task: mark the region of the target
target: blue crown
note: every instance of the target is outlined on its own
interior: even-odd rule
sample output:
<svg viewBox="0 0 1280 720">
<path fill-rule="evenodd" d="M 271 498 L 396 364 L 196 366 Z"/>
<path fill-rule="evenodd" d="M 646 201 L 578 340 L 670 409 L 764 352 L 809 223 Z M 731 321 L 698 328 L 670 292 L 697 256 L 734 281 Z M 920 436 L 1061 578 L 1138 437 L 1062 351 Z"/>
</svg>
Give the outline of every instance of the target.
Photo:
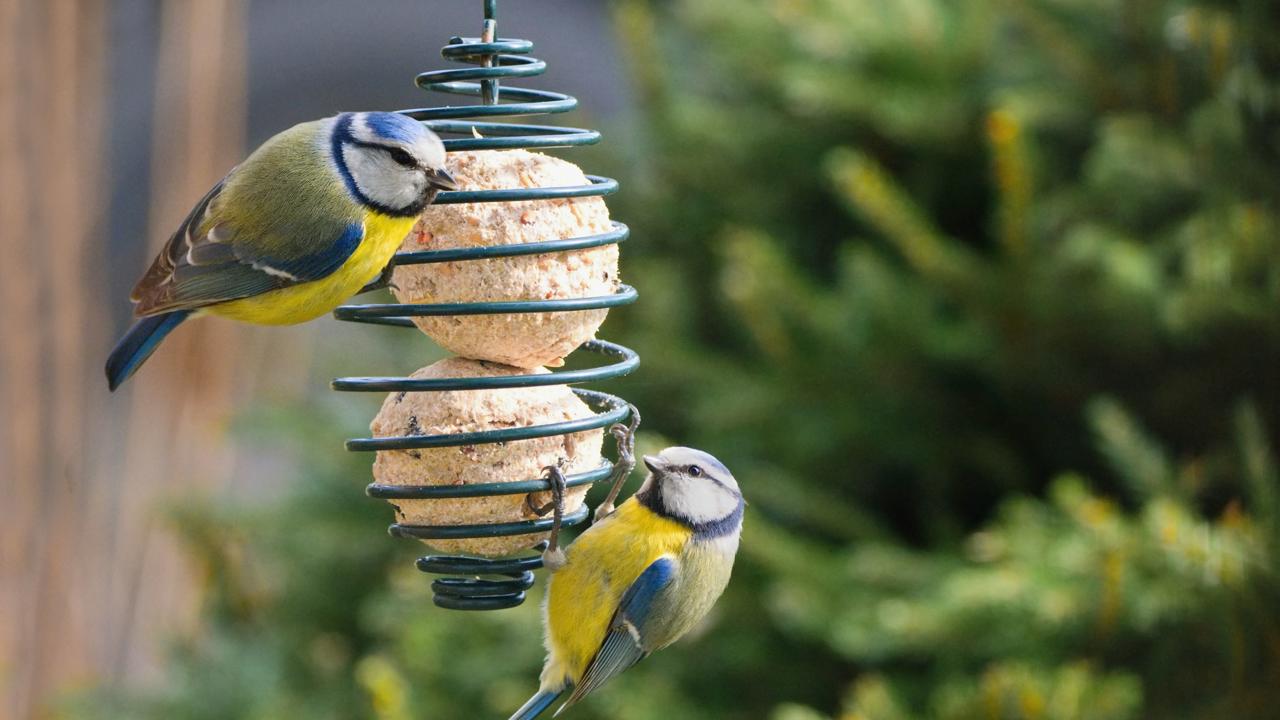
<svg viewBox="0 0 1280 720">
<path fill-rule="evenodd" d="M 362 114 L 366 125 L 373 134 L 382 139 L 403 143 L 412 143 L 424 135 L 425 129 L 421 122 L 399 113 L 381 112 L 367 112 Z"/>
</svg>

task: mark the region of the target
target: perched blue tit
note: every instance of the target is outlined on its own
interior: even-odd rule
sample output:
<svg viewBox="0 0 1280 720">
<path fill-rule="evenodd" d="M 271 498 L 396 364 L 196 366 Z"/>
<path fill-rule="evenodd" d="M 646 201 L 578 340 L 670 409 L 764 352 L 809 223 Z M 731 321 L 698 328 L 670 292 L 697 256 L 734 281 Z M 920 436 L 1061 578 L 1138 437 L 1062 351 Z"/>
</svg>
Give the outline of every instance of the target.
<svg viewBox="0 0 1280 720">
<path fill-rule="evenodd" d="M 326 314 L 381 274 L 422 211 L 441 189 L 457 189 L 445 166 L 444 143 L 420 122 L 396 113 L 362 111 L 299 124 L 270 138 L 204 196 L 182 223 L 131 293 L 139 319 L 116 345 L 105 366 L 109 386 L 112 391 L 136 371 L 168 333 L 188 317 L 208 313 L 259 324 L 295 324 Z"/>
<path fill-rule="evenodd" d="M 745 503 L 734 477 L 720 461 L 705 452 L 685 447 L 673 447 L 643 459 L 651 474 L 636 494 L 581 535 L 565 552 L 565 564 L 551 575 L 544 615 L 547 655 L 538 691 L 510 719 L 525 720 L 536 717 L 566 691 L 572 692 L 556 715 L 651 653 L 674 642 L 704 618 L 728 583 L 738 545 Z"/>
</svg>

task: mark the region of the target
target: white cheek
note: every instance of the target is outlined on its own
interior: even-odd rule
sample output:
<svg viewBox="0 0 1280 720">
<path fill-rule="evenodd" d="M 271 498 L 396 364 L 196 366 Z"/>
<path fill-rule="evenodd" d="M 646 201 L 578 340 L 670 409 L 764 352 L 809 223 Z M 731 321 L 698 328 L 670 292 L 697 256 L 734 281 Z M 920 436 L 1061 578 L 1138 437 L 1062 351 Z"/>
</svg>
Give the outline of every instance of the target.
<svg viewBox="0 0 1280 720">
<path fill-rule="evenodd" d="M 666 480 L 663 495 L 663 501 L 669 511 L 673 514 L 696 523 L 711 522 L 728 516 L 737 508 L 738 499 L 712 482 L 705 480 L 691 480 L 683 478 Z"/>
<path fill-rule="evenodd" d="M 420 197 L 426 182 L 425 175 L 421 170 L 404 168 L 387 157 L 348 146 L 343 148 L 343 157 L 348 169 L 361 193 L 374 202 L 389 208 L 402 208 L 413 204 Z"/>
<path fill-rule="evenodd" d="M 435 167 L 442 168 L 446 166 L 446 154 L 442 145 L 438 139 L 424 137 L 415 144 L 414 155 L 420 159 L 426 167 Z"/>
</svg>

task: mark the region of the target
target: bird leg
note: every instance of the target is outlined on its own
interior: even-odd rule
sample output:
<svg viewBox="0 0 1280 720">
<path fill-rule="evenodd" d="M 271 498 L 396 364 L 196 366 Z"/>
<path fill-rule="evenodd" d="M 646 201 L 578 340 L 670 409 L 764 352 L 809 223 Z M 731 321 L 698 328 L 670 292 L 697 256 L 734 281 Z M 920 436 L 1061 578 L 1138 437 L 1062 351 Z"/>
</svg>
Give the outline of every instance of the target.
<svg viewBox="0 0 1280 720">
<path fill-rule="evenodd" d="M 636 463 L 634 453 L 635 435 L 642 416 L 634 405 L 630 407 L 630 422 L 626 425 L 616 423 L 610 427 L 610 433 L 615 439 L 618 456 L 611 478 L 611 487 L 606 499 L 596 508 L 593 521 L 598 522 L 614 512 L 614 502 L 622 487 L 634 468 Z"/>
<path fill-rule="evenodd" d="M 378 277 L 373 280 L 360 289 L 356 294 L 361 294 L 389 287 L 399 292 L 399 289 L 392 280 L 394 270 L 396 266 L 393 260 L 379 273 Z"/>
<path fill-rule="evenodd" d="M 540 516 L 545 515 L 548 510 L 554 510 L 554 517 L 548 540 L 547 548 L 542 553 L 543 566 L 552 572 L 559 570 L 566 562 L 564 551 L 559 547 L 558 536 L 563 520 L 565 506 L 564 495 L 567 488 L 567 481 L 559 466 L 550 466 L 544 469 L 548 479 L 553 500 L 540 508 L 535 508 L 528 503 L 531 496 L 526 496 L 526 503 L 533 512 Z"/>
</svg>

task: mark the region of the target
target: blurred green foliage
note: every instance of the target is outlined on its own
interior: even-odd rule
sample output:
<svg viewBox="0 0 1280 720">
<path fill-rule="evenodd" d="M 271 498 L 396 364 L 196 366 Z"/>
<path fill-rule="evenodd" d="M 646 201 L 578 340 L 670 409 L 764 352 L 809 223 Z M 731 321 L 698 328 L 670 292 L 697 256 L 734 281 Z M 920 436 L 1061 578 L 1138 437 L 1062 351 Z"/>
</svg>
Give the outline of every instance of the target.
<svg viewBox="0 0 1280 720">
<path fill-rule="evenodd" d="M 1267 718 L 1280 706 L 1280 483 L 1275 457 L 1280 414 L 1280 12 L 1274 3 L 1082 0 L 620 0 L 617 34 L 633 66 L 643 117 L 593 159 L 624 181 L 612 211 L 634 228 L 623 268 L 643 302 L 613 314 L 605 332 L 642 351 L 643 370 L 612 387 L 643 409 L 651 446 L 667 438 L 709 449 L 733 468 L 752 503 L 735 579 L 706 630 L 631 670 L 571 715 L 625 720 L 701 718 Z M 253 430 L 290 434 L 308 464 L 291 496 L 267 508 L 184 507 L 174 517 L 208 581 L 205 621 L 197 634 L 177 640 L 164 681 L 149 691 L 91 694 L 68 701 L 68 716 L 163 718 L 502 718 L 533 690 L 540 657 L 536 600 L 512 612 L 464 614 L 433 609 L 410 547 L 378 539 L 389 512 L 358 495 L 369 459 L 342 454 L 335 439 L 368 421 L 328 398 Z"/>
</svg>

